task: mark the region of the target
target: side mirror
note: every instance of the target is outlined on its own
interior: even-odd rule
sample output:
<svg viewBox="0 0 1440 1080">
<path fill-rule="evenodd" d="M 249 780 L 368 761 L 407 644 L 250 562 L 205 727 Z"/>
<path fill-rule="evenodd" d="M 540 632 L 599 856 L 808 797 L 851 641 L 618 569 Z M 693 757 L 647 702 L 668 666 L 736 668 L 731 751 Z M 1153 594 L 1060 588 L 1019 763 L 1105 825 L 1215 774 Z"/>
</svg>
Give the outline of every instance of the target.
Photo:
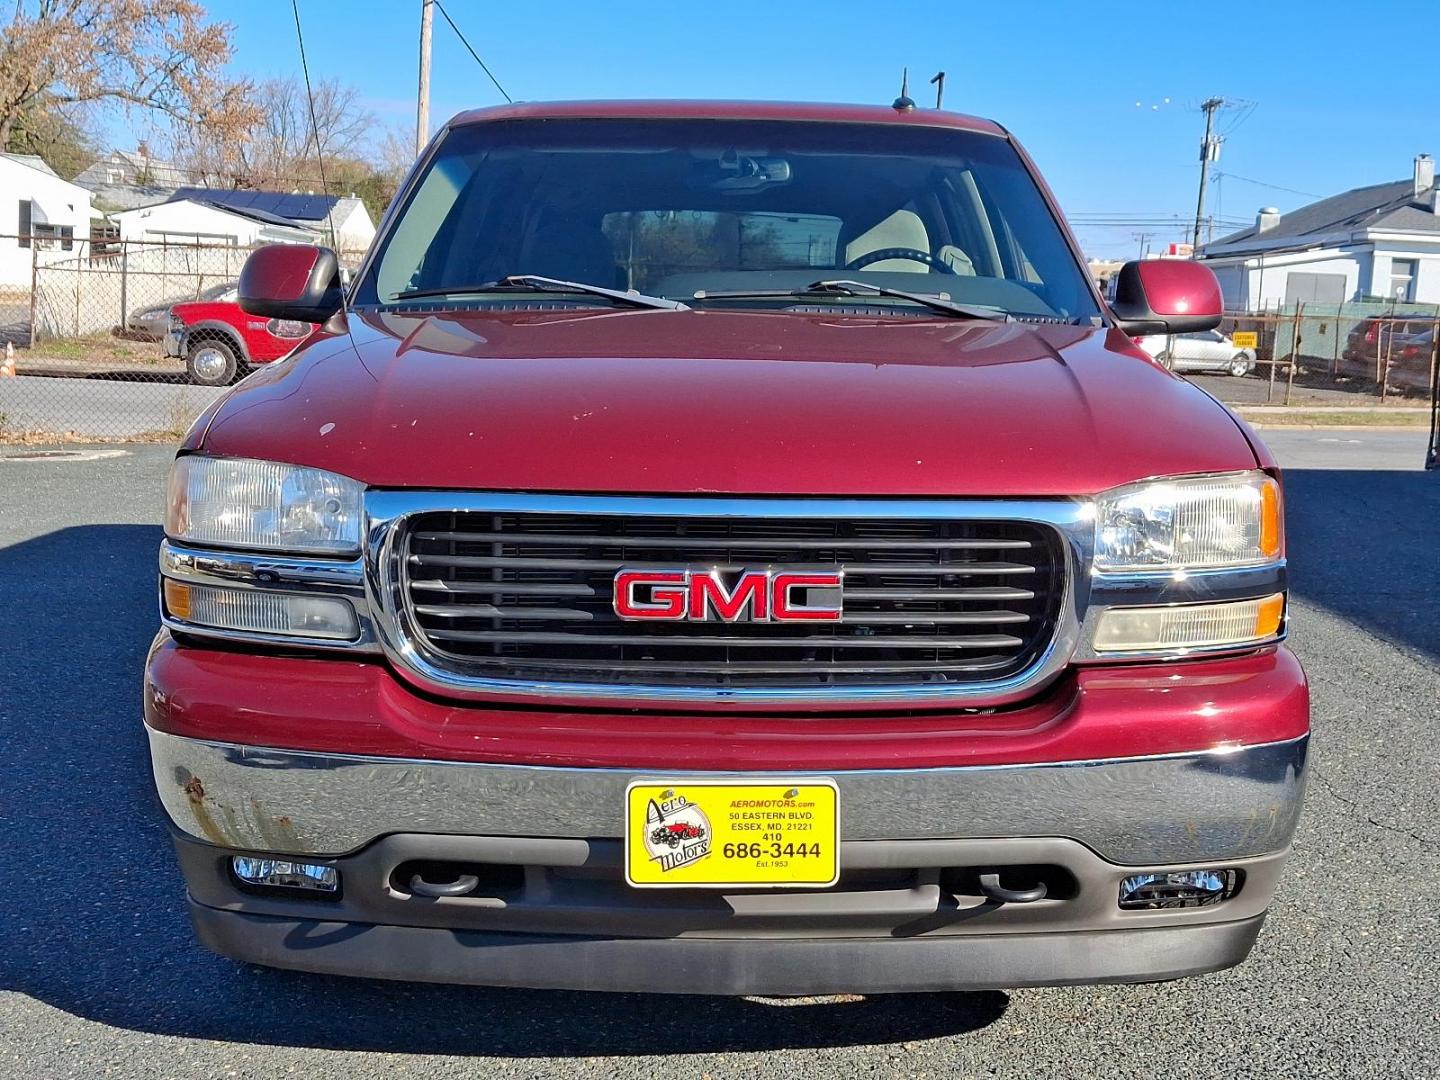
<svg viewBox="0 0 1440 1080">
<path fill-rule="evenodd" d="M 240 274 L 238 286 L 238 302 L 241 309 L 253 315 L 322 324 L 342 308 L 344 296 L 338 259 L 334 251 L 321 246 L 274 244 L 256 249 L 248 258 Z"/>
<path fill-rule="evenodd" d="M 1191 333 L 1218 328 L 1224 310 L 1221 288 L 1213 272 L 1204 265 L 1189 261 L 1158 259 L 1127 262 L 1118 273 L 1111 309 L 1124 333 L 1132 336 Z"/>
</svg>

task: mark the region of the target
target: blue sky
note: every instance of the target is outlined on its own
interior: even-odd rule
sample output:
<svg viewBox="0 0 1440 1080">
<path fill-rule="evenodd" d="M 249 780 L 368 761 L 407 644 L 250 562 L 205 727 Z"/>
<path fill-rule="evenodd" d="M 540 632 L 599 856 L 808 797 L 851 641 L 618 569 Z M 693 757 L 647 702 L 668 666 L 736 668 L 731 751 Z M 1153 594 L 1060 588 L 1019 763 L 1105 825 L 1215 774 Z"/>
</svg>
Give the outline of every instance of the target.
<svg viewBox="0 0 1440 1080">
<path fill-rule="evenodd" d="M 610 97 L 716 97 L 889 102 L 897 92 L 901 68 L 909 65 L 914 98 L 933 103 L 930 75 L 947 71 L 946 107 L 1000 120 L 1026 145 L 1072 218 L 1105 214 L 1139 217 L 1193 216 L 1203 120 L 1198 103 L 1212 94 L 1248 103 L 1220 113 L 1219 126 L 1227 135 L 1208 207 L 1229 219 L 1250 219 L 1262 204 L 1292 209 L 1310 198 L 1277 188 L 1323 194 L 1408 176 L 1416 152 L 1440 153 L 1440 113 L 1435 100 L 1435 37 L 1421 5 L 1373 0 L 1362 9 L 1336 2 L 1089 3 L 855 2 L 790 3 L 725 0 L 709 3 L 504 3 L 448 0 L 449 13 L 517 100 Z M 300 0 L 312 78 L 335 77 L 357 85 L 381 120 L 413 124 L 420 0 Z M 236 25 L 234 71 L 258 77 L 299 73 L 291 9 L 286 0 L 210 0 L 211 14 Z M 437 121 L 462 108 L 497 103 L 499 95 L 436 13 L 432 113 Z M 1133 232 L 1154 231 L 1153 245 L 1183 238 L 1183 226 L 1076 226 L 1088 254 L 1131 257 L 1140 245 Z"/>
</svg>

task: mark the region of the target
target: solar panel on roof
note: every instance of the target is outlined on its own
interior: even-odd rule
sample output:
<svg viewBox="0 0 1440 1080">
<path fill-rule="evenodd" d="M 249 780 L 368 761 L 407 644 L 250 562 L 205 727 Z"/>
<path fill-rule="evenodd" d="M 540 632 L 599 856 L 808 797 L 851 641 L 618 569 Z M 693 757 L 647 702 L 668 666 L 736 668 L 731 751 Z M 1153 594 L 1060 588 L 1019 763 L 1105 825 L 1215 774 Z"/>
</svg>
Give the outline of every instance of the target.
<svg viewBox="0 0 1440 1080">
<path fill-rule="evenodd" d="M 294 221 L 322 221 L 338 201 L 340 197 L 316 194 L 214 189 L 189 187 L 178 189 L 169 201 L 187 199 L 240 209 L 250 209 Z"/>
</svg>

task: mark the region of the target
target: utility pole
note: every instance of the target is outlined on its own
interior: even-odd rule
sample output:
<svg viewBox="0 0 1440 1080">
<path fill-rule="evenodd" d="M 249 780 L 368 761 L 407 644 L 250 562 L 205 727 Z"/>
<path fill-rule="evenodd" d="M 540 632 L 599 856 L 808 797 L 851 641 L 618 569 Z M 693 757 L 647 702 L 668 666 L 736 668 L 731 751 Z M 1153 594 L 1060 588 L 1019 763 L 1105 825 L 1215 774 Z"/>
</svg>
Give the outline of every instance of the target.
<svg viewBox="0 0 1440 1080">
<path fill-rule="evenodd" d="M 936 86 L 936 110 L 943 108 L 943 98 L 944 86 L 946 75 L 945 71 L 939 71 L 930 81 L 931 84 Z"/>
<path fill-rule="evenodd" d="M 1215 113 L 1225 104 L 1224 98 L 1212 97 L 1203 102 L 1201 107 L 1206 117 L 1205 135 L 1201 148 L 1201 167 L 1199 188 L 1192 240 L 1192 247 L 1198 251 L 1201 244 L 1201 233 L 1204 211 L 1209 168 L 1211 162 L 1218 160 L 1220 140 L 1213 133 Z"/>
<path fill-rule="evenodd" d="M 422 10 L 420 34 L 419 75 L 417 102 L 416 155 L 418 157 L 425 147 L 429 133 L 430 80 L 431 64 L 431 46 L 433 15 L 433 0 L 422 0 Z"/>
<path fill-rule="evenodd" d="M 1148 232 L 1140 232 L 1131 234 L 1133 238 L 1138 240 L 1138 250 L 1137 259 L 1144 260 L 1148 246 L 1148 242 L 1155 233 Z"/>
</svg>

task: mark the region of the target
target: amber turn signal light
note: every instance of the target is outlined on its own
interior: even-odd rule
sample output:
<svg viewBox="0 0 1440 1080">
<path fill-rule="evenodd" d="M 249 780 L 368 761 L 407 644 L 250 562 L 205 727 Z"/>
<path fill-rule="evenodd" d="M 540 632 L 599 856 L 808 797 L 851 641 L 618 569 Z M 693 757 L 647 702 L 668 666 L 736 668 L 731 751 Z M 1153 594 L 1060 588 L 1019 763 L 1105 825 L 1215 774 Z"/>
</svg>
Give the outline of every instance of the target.
<svg viewBox="0 0 1440 1080">
<path fill-rule="evenodd" d="M 165 578 L 164 585 L 165 609 L 171 617 L 198 628 L 206 628 L 250 634 L 337 640 L 356 640 L 359 632 L 355 610 L 347 599 L 320 595 L 230 588 L 191 584 Z"/>
<path fill-rule="evenodd" d="M 1279 557 L 1283 551 L 1282 519 L 1279 484 L 1274 478 L 1268 478 L 1261 488 L 1259 549 L 1264 556 L 1274 559 Z"/>
<path fill-rule="evenodd" d="M 1284 622 L 1285 594 L 1277 593 L 1263 598 L 1218 603 L 1116 608 L 1103 611 L 1095 631 L 1094 648 L 1099 653 L 1147 653 L 1206 648 L 1235 647 L 1262 643 L 1277 637 Z"/>
<path fill-rule="evenodd" d="M 165 579 L 163 583 L 165 606 L 167 610 L 173 617 L 183 620 L 189 620 L 191 613 L 191 600 L 189 586 L 181 582 Z"/>
</svg>

